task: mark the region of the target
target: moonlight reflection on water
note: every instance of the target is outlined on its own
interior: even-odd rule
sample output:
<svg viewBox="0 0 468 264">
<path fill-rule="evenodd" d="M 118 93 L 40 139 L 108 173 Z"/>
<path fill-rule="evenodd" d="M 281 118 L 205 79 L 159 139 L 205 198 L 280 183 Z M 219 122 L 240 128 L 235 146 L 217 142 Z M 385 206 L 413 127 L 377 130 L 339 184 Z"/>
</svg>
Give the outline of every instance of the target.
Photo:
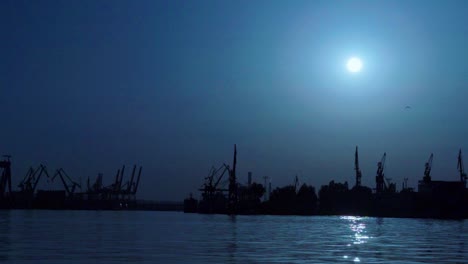
<svg viewBox="0 0 468 264">
<path fill-rule="evenodd" d="M 147 263 L 319 263 L 355 262 L 372 263 L 465 263 L 468 258 L 467 235 L 468 221 L 447 221 L 424 219 L 409 219 L 338 216 L 316 216 L 312 217 L 290 216 L 238 216 L 187 214 L 176 212 L 100 211 L 30 211 L 14 210 L 0 212 L 0 260 L 4 263 L 126 263 L 130 262 Z"/>
</svg>

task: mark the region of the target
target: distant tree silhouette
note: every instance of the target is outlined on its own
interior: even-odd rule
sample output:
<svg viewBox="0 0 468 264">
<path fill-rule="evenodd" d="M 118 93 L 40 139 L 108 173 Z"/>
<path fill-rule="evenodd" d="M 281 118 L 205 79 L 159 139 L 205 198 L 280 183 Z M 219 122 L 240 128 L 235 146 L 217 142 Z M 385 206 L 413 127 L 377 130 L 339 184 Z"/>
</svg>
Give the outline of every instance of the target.
<svg viewBox="0 0 468 264">
<path fill-rule="evenodd" d="M 293 214 L 294 211 L 292 207 L 293 207 L 296 198 L 295 187 L 291 185 L 289 185 L 281 188 L 277 188 L 271 192 L 269 201 L 266 203 L 269 213 L 274 214 L 280 214 L 282 215 Z"/>
<path fill-rule="evenodd" d="M 304 183 L 299 190 L 297 194 L 296 210 L 298 214 L 309 215 L 313 214 L 316 212 L 317 202 L 317 197 L 314 186 L 308 186 Z"/>
<path fill-rule="evenodd" d="M 336 214 L 340 213 L 348 208 L 347 204 L 348 202 L 347 198 L 349 189 L 346 181 L 344 184 L 340 183 L 336 183 L 332 180 L 328 185 L 324 185 L 320 188 L 319 193 L 319 212 L 322 214 Z"/>
<path fill-rule="evenodd" d="M 248 186 L 240 186 L 238 189 L 239 193 L 238 198 L 239 196 L 238 207 L 238 213 L 243 214 L 256 214 L 261 213 L 261 198 L 265 192 L 265 187 L 261 184 L 255 183 L 255 182 Z"/>
<path fill-rule="evenodd" d="M 266 204 L 267 209 L 268 213 L 284 215 L 310 215 L 316 212 L 317 197 L 314 187 L 303 184 L 297 193 L 295 186 L 289 185 L 281 188 L 277 188 L 270 194 L 270 200 Z"/>
</svg>

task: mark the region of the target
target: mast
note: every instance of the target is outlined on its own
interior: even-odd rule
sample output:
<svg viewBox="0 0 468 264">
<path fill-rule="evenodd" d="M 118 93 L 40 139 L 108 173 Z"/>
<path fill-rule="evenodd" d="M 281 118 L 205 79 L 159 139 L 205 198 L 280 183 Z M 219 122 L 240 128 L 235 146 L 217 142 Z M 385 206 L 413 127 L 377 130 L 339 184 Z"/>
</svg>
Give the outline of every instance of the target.
<svg viewBox="0 0 468 264">
<path fill-rule="evenodd" d="M 457 169 L 458 168 L 460 175 L 460 180 L 464 185 L 466 189 L 467 174 L 466 176 L 466 173 L 464 171 L 463 161 L 462 156 L 462 152 L 460 148 L 459 152 L 458 159 Z"/>
<path fill-rule="evenodd" d="M 359 167 L 358 147 L 359 146 L 356 146 L 355 155 L 355 165 L 356 177 L 356 181 L 355 186 L 356 188 L 361 186 L 361 181 L 362 175 L 361 171 Z"/>
<path fill-rule="evenodd" d="M 234 214 L 236 213 L 237 201 L 237 192 L 236 173 L 237 153 L 236 145 L 234 145 L 234 151 L 233 166 L 229 176 L 229 192 L 228 196 L 229 196 L 228 204 L 229 208 L 228 209 L 230 214 Z"/>
</svg>

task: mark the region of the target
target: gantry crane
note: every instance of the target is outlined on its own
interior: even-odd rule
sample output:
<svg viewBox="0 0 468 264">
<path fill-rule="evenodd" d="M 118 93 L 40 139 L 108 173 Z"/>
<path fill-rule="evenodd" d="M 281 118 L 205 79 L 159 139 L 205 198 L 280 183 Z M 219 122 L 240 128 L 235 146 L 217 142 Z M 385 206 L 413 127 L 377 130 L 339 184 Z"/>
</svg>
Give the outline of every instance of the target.
<svg viewBox="0 0 468 264">
<path fill-rule="evenodd" d="M 112 199 L 135 199 L 139 184 L 141 176 L 142 170 L 142 166 L 139 167 L 138 175 L 135 180 L 137 165 L 134 165 L 133 171 L 130 180 L 123 184 L 123 176 L 125 169 L 125 165 L 123 165 L 122 169 L 118 169 L 116 174 L 114 183 L 109 186 L 103 186 L 103 174 L 99 173 L 93 185 L 91 185 L 89 176 L 87 182 L 87 193 L 93 197 L 98 198 L 105 200 Z"/>
</svg>

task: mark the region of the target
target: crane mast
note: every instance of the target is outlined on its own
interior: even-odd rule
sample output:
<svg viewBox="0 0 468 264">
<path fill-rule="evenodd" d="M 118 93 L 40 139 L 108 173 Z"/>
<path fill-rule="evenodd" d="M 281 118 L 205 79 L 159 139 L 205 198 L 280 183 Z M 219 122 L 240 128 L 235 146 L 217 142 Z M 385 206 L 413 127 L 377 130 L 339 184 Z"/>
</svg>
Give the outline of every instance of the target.
<svg viewBox="0 0 468 264">
<path fill-rule="evenodd" d="M 383 192 L 386 188 L 385 183 L 384 173 L 384 169 L 386 157 L 386 153 L 384 153 L 382 158 L 380 162 L 377 163 L 377 167 L 376 180 L 376 192 L 379 193 Z"/>
<path fill-rule="evenodd" d="M 462 156 L 462 152 L 460 148 L 459 152 L 458 159 L 457 169 L 458 168 L 460 175 L 460 180 L 464 185 L 466 187 L 467 176 L 465 172 L 464 171 L 463 161 Z"/>
<path fill-rule="evenodd" d="M 356 180 L 355 187 L 360 187 L 361 185 L 361 181 L 362 175 L 361 171 L 359 167 L 358 147 L 356 145 L 355 156 L 355 162 Z"/>
<path fill-rule="evenodd" d="M 423 181 L 427 183 L 431 182 L 431 178 L 430 173 L 432 168 L 433 154 L 432 152 L 428 160 L 425 164 L 425 169 L 424 174 Z"/>
<path fill-rule="evenodd" d="M 231 214 L 235 214 L 237 209 L 237 190 L 236 173 L 237 153 L 236 145 L 234 145 L 234 151 L 233 166 L 230 172 L 229 179 L 229 195 L 228 193 L 229 201 L 228 207 L 230 215 Z"/>
</svg>

